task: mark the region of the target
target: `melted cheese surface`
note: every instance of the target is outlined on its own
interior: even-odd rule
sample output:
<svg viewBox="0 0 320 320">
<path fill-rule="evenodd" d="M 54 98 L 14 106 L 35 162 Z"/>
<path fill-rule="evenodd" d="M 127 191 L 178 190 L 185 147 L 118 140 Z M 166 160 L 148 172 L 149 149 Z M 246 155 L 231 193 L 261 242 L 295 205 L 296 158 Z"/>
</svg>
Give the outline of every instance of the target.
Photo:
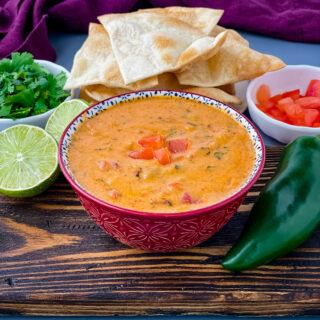
<svg viewBox="0 0 320 320">
<path fill-rule="evenodd" d="M 68 153 L 70 167 L 72 174 L 81 186 L 94 196 L 117 206 L 145 212 L 179 212 L 193 210 L 220 202 L 237 191 L 249 177 L 254 167 L 255 151 L 249 135 L 244 128 L 224 112 L 196 101 L 167 97 L 154 97 L 149 99 L 135 100 L 117 105 L 104 111 L 80 125 L 72 138 Z M 132 151 L 142 149 L 137 140 L 155 135 L 161 135 L 167 140 L 181 138 L 187 138 L 190 142 L 187 151 L 172 154 L 172 163 L 162 166 L 156 159 L 148 160 L 132 159 L 127 155 Z M 183 200 L 186 193 L 189 195 L 193 203 L 187 203 Z"/>
</svg>

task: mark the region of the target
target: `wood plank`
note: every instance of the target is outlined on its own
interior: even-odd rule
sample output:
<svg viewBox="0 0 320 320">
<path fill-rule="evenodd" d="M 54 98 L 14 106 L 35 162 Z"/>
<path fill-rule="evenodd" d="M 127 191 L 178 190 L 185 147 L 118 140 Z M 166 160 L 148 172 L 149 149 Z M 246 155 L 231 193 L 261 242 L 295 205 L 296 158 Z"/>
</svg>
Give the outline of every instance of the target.
<svg viewBox="0 0 320 320">
<path fill-rule="evenodd" d="M 304 245 L 286 256 L 258 269 L 241 273 L 233 273 L 223 269 L 221 265 L 222 258 L 237 238 L 246 220 L 253 203 L 264 185 L 275 171 L 282 149 L 281 147 L 267 147 L 267 161 L 262 175 L 250 191 L 237 213 L 225 227 L 204 243 L 194 248 L 174 253 L 151 253 L 129 248 L 116 241 L 101 230 L 87 214 L 64 178 L 60 176 L 54 185 L 45 193 L 31 199 L 18 200 L 0 196 L 0 315 L 10 314 L 33 315 L 207 315 L 257 315 L 262 316 L 279 315 L 307 315 L 318 314 L 320 307 L 320 234 L 316 231 Z"/>
</svg>

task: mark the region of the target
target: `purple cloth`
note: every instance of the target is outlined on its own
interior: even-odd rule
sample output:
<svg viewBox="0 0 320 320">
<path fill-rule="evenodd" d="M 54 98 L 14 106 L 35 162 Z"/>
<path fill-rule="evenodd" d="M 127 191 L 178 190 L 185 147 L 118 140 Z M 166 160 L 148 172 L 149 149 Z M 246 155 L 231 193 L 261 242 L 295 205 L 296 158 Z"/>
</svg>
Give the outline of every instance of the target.
<svg viewBox="0 0 320 320">
<path fill-rule="evenodd" d="M 17 51 L 21 52 L 26 51 L 30 52 L 37 58 L 41 58 L 54 61 L 56 57 L 55 51 L 48 40 L 46 23 L 47 15 L 40 12 L 41 11 L 45 0 L 26 0 L 22 1 L 16 0 L 0 0 L 0 32 L 1 36 L 0 45 L 0 58 L 7 57 L 12 52 Z"/>
<path fill-rule="evenodd" d="M 285 0 L 281 1 L 277 0 L 195 0 L 152 0 L 152 5 L 162 7 L 174 5 L 179 6 L 196 7 L 207 7 L 219 9 L 224 9 L 224 13 L 219 23 L 219 25 L 251 31 L 286 40 L 300 42 L 320 42 L 320 0 Z"/>
<path fill-rule="evenodd" d="M 150 0 L 150 4 L 144 0 L 38 0 L 0 0 L 0 58 L 6 57 L 15 51 L 30 51 L 37 59 L 55 60 L 56 54 L 48 39 L 47 30 L 48 26 L 53 30 L 73 32 L 87 32 L 89 22 L 97 22 L 96 17 L 103 14 L 127 12 L 141 7 L 152 6 L 157 7 L 174 6 L 207 7 L 226 10 L 219 24 L 228 27 L 241 29 L 260 33 L 274 37 L 292 41 L 311 42 L 320 42 L 320 0 L 286 0 L 282 1 L 270 0 Z"/>
</svg>

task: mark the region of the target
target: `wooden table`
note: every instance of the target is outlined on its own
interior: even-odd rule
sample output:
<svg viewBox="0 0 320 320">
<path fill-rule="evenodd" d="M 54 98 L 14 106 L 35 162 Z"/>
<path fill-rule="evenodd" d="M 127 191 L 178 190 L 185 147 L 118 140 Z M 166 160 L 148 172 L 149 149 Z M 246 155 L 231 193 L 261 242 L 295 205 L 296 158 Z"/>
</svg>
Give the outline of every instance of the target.
<svg viewBox="0 0 320 320">
<path fill-rule="evenodd" d="M 101 230 L 86 213 L 65 179 L 61 176 L 47 192 L 37 197 L 20 200 L 0 196 L 0 315 L 16 314 L 29 315 L 202 315 L 208 314 L 221 315 L 255 315 L 259 316 L 282 315 L 306 315 L 319 314 L 320 304 L 320 234 L 316 231 L 304 245 L 286 256 L 258 269 L 236 274 L 223 269 L 220 264 L 224 255 L 237 238 L 252 206 L 260 190 L 273 173 L 277 165 L 282 147 L 267 147 L 267 161 L 261 177 L 251 190 L 238 212 L 224 228 L 208 241 L 194 248 L 175 253 L 151 253 L 129 248 L 117 242 Z"/>
</svg>

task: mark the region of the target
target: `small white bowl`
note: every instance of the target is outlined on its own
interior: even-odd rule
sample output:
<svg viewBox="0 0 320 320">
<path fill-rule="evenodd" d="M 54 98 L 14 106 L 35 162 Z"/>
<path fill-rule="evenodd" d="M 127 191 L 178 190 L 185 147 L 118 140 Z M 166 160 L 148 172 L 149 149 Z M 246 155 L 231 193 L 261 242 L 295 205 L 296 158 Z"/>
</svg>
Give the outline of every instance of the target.
<svg viewBox="0 0 320 320">
<path fill-rule="evenodd" d="M 300 136 L 312 136 L 320 134 L 320 128 L 314 128 L 290 125 L 272 118 L 267 115 L 256 106 L 257 101 L 256 97 L 256 93 L 261 84 L 269 85 L 272 96 L 288 91 L 299 89 L 301 94 L 304 95 L 311 79 L 320 79 L 320 68 L 306 65 L 290 65 L 277 71 L 267 73 L 251 81 L 248 87 L 246 95 L 249 112 L 252 119 L 265 134 L 281 142 L 286 144 Z"/>
<path fill-rule="evenodd" d="M 38 126 L 44 128 L 50 115 L 56 109 L 54 108 L 46 112 L 41 114 L 18 119 L 14 120 L 10 119 L 5 119 L 1 118 L 0 121 L 0 131 L 12 126 L 19 124 L 25 124 Z M 59 65 L 49 61 L 43 60 L 39 60 L 35 59 L 34 61 L 44 67 L 51 73 L 56 76 L 58 74 L 63 70 L 68 78 L 70 75 L 69 71 L 68 71 L 63 67 Z M 70 96 L 65 99 L 68 100 L 72 98 L 73 92 L 70 92 Z"/>
</svg>

